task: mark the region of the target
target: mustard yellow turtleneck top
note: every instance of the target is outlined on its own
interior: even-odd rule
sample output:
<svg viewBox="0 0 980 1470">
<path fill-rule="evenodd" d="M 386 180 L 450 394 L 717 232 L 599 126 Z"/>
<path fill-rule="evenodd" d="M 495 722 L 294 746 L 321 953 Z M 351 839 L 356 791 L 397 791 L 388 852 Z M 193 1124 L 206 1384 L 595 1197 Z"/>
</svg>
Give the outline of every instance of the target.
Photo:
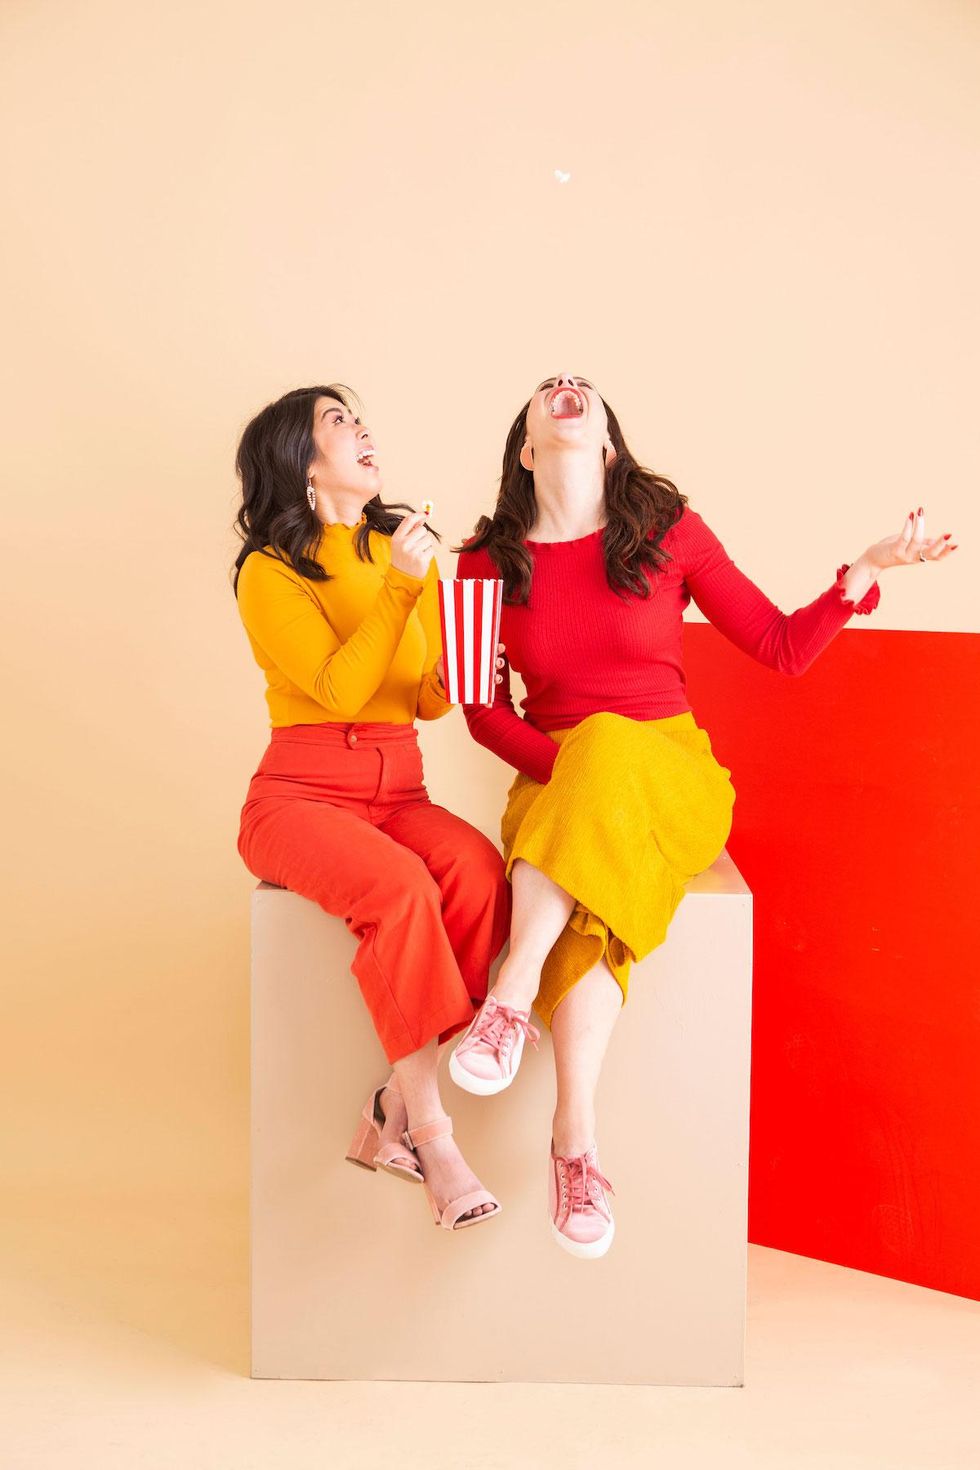
<svg viewBox="0 0 980 1470">
<path fill-rule="evenodd" d="M 316 558 L 333 580 L 321 582 L 310 581 L 273 555 L 253 551 L 241 566 L 237 588 L 238 608 L 256 661 L 266 674 L 266 695 L 272 727 L 304 723 L 370 721 L 400 723 L 439 718 L 452 708 L 433 668 L 442 650 L 437 584 L 439 571 L 434 557 L 423 580 L 391 566 L 391 537 L 373 529 L 368 534 L 373 561 L 361 560 L 354 549 L 354 536 L 365 515 L 357 525 L 327 524 Z"/>
</svg>

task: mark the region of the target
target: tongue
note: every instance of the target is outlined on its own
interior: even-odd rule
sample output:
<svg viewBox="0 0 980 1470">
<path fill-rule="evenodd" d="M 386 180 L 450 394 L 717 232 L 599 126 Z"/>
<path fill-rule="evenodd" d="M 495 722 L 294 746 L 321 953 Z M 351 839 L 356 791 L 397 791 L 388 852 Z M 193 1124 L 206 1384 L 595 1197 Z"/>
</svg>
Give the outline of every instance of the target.
<svg viewBox="0 0 980 1470">
<path fill-rule="evenodd" d="M 555 412 L 556 416 L 566 416 L 572 414 L 578 415 L 578 410 L 577 401 L 575 395 L 569 391 L 563 391 L 558 397 L 555 406 Z"/>
</svg>

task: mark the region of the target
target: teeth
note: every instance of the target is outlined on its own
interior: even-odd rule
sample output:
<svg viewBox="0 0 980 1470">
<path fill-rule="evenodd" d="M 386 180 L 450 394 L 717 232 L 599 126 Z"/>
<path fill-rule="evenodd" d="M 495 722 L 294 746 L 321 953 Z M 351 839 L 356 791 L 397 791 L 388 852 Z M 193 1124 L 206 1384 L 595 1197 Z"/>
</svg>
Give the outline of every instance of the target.
<svg viewBox="0 0 980 1470">
<path fill-rule="evenodd" d="M 581 414 L 583 411 L 583 405 L 581 397 L 573 390 L 564 390 L 556 396 L 551 405 L 551 415 L 557 416 L 559 408 L 565 398 L 570 397 L 575 401 L 576 411 Z"/>
</svg>

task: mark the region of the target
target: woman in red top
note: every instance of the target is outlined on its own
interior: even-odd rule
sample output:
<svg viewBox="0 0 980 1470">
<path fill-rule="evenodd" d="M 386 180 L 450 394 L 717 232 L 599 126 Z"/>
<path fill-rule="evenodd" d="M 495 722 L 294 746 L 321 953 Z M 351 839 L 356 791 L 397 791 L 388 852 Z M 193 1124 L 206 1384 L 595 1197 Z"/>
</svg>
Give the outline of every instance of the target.
<svg viewBox="0 0 980 1470">
<path fill-rule="evenodd" d="M 452 1054 L 450 1073 L 459 1086 L 483 1095 L 501 1091 L 514 1078 L 526 1041 L 540 1035 L 529 1019 L 532 1004 L 553 1034 L 557 1085 L 549 1174 L 552 1229 L 559 1244 L 579 1257 L 603 1255 L 615 1229 L 596 1152 L 594 1094 L 609 1037 L 626 997 L 630 965 L 661 942 L 688 880 L 718 858 L 729 835 L 735 794 L 728 769 L 717 762 L 686 698 L 681 655 L 683 610 L 691 599 L 735 645 L 767 666 L 790 675 L 803 673 L 854 613 L 868 614 L 879 604 L 878 575 L 888 567 L 945 559 L 955 547 L 947 536 L 925 540 L 922 509 L 909 515 L 902 530 L 869 547 L 813 601 L 787 616 L 734 564 L 722 544 L 672 482 L 641 467 L 628 449 L 615 415 L 589 381 L 564 374 L 541 383 L 508 432 L 497 506 L 460 550 L 457 577 L 503 577 L 502 646 L 527 687 L 523 718 L 513 709 L 508 672 L 492 707 L 463 707 L 473 737 L 517 769 L 500 827 L 513 904 L 510 949 L 493 989 Z"/>
</svg>

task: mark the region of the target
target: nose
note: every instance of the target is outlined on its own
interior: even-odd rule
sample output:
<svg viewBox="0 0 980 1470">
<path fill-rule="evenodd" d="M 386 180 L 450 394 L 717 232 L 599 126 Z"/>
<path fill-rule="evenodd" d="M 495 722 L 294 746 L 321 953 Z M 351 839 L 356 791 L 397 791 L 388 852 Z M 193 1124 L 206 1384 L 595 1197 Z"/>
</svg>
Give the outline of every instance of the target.
<svg viewBox="0 0 980 1470">
<path fill-rule="evenodd" d="M 571 387 L 575 387 L 575 380 L 569 373 L 562 373 L 557 379 L 555 384 L 559 387 L 566 386 Z"/>
</svg>

